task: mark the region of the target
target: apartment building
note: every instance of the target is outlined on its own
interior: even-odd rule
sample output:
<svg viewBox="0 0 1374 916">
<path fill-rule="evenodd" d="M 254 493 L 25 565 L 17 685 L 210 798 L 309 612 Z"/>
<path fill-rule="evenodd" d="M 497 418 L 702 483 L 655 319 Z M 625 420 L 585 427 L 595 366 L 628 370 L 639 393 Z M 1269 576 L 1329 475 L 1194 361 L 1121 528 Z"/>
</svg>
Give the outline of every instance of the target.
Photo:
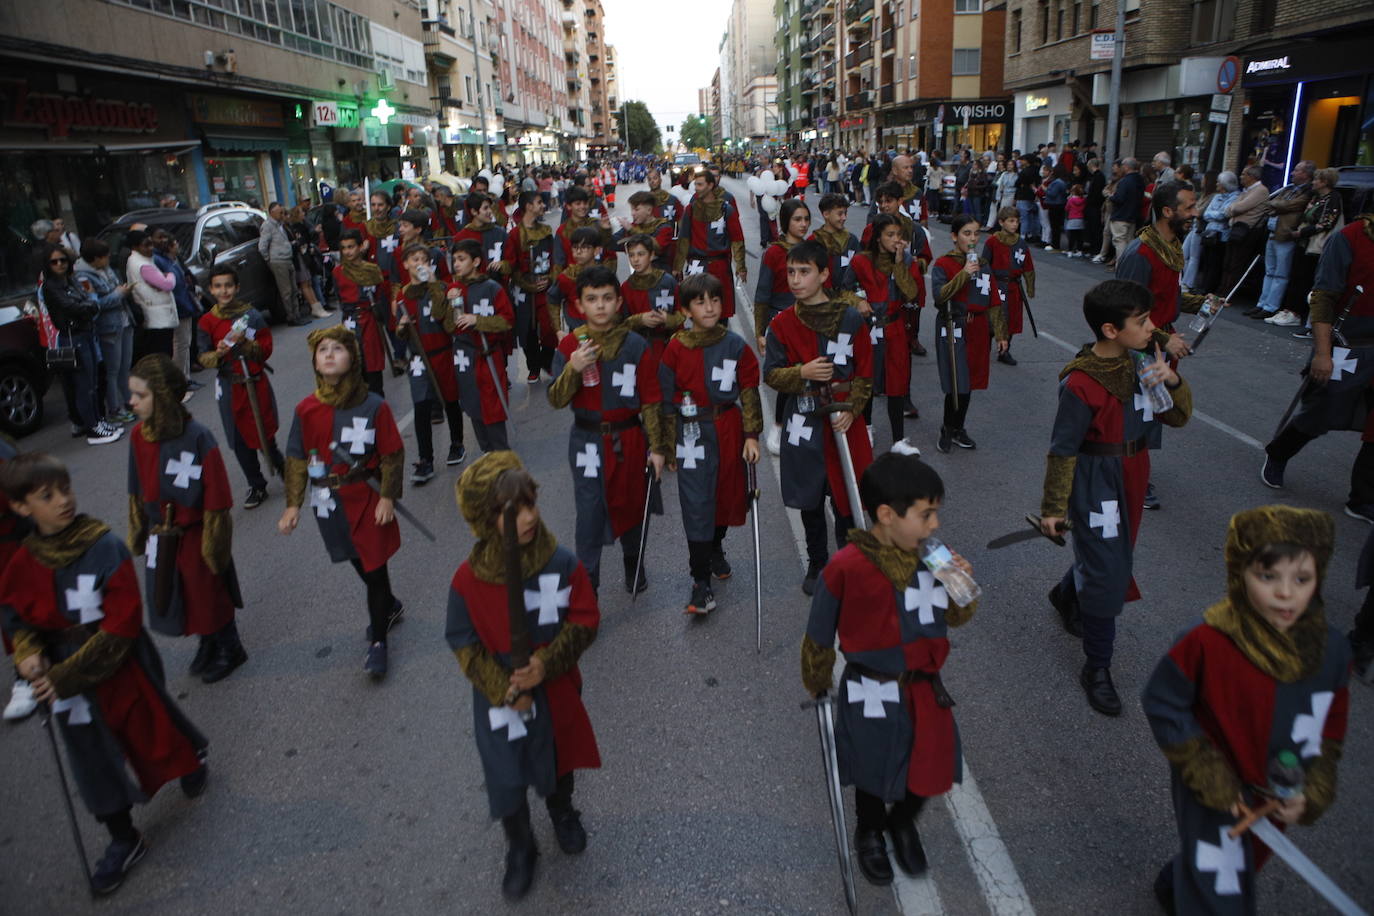
<svg viewBox="0 0 1374 916">
<path fill-rule="evenodd" d="M 604 25 L 604 11 L 601 0 L 584 0 L 583 21 L 588 66 L 591 113 L 591 128 L 588 143 L 589 153 L 594 155 L 614 150 L 618 142 L 618 132 L 610 99 L 607 54 Z"/>
<path fill-rule="evenodd" d="M 563 4 L 558 0 L 503 0 L 498 13 L 501 29 L 501 41 L 498 55 L 502 90 L 501 115 L 504 119 L 508 156 L 517 164 L 554 162 L 569 155 L 570 143 L 565 119 L 568 107 L 567 69 L 563 47 Z"/>
<path fill-rule="evenodd" d="M 738 147 L 748 145 L 760 146 L 765 143 L 771 130 L 777 131 L 778 117 L 774 97 L 776 93 L 775 61 L 772 37 L 773 25 L 773 0 L 733 0 L 720 55 L 722 108 L 720 114 L 722 139 L 726 144 Z"/>
<path fill-rule="evenodd" d="M 623 134 L 622 111 L 620 107 L 620 102 L 615 50 L 613 45 L 605 44 L 605 66 L 604 71 L 606 84 L 607 104 L 607 110 L 610 115 L 608 127 L 611 143 L 623 146 L 626 140 Z"/>
<path fill-rule="evenodd" d="M 565 122 L 572 141 L 573 158 L 581 159 L 586 155 L 591 129 L 590 111 L 592 98 L 590 90 L 588 52 L 584 24 L 586 4 L 583 0 L 564 0 L 561 18 L 563 33 L 563 46 L 568 106 Z"/>
<path fill-rule="evenodd" d="M 501 34 L 497 8 L 490 0 L 425 0 L 421 25 L 425 56 L 431 75 L 432 99 L 439 114 L 439 129 L 443 167 L 453 174 L 468 175 L 489 164 L 497 150 L 504 150 L 506 141 L 502 115 L 502 98 L 498 60 Z"/>
</svg>

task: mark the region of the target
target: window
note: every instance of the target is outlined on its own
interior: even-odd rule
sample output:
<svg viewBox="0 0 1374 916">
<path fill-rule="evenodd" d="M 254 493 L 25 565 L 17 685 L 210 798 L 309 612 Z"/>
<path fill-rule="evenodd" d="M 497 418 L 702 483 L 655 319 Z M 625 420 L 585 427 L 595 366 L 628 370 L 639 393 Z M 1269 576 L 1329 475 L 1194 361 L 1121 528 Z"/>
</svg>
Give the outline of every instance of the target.
<svg viewBox="0 0 1374 916">
<path fill-rule="evenodd" d="M 1073 0 L 1071 23 L 1071 35 L 1075 35 L 1079 34 L 1081 30 L 1082 10 L 1082 0 Z"/>
<path fill-rule="evenodd" d="M 211 217 L 202 224 L 200 245 L 209 250 L 212 260 L 216 255 L 238 244 L 233 238 L 232 232 L 223 221 L 222 217 Z"/>
<path fill-rule="evenodd" d="M 1194 0 L 1192 10 L 1192 44 L 1199 45 L 1232 38 L 1234 33 L 1234 23 L 1236 11 L 1235 0 Z"/>
<path fill-rule="evenodd" d="M 465 95 L 466 101 L 470 103 L 474 101 L 472 76 L 468 75 L 464 75 L 465 89 Z"/>
<path fill-rule="evenodd" d="M 1093 0 L 1090 8 L 1088 28 L 1091 29 L 1098 28 L 1100 8 L 1100 0 Z"/>
<path fill-rule="evenodd" d="M 1049 42 L 1049 5 L 1048 0 L 1038 0 L 1038 6 L 1040 30 L 1040 44 L 1044 45 Z"/>
<path fill-rule="evenodd" d="M 1055 0 L 1055 23 L 1054 36 L 1056 41 L 1063 40 L 1064 22 L 1065 17 L 1064 0 Z"/>
<path fill-rule="evenodd" d="M 227 230 L 235 245 L 243 244 L 257 241 L 260 233 L 262 220 L 255 215 L 244 211 L 232 211 L 224 214 L 221 218 L 227 226 Z"/>
<path fill-rule="evenodd" d="M 981 0 L 954 0 L 955 6 L 954 12 L 957 14 L 976 13 L 981 12 Z"/>
<path fill-rule="evenodd" d="M 917 79 L 917 68 L 916 54 L 913 53 L 908 56 L 908 66 L 907 71 L 908 75 L 908 79 Z"/>
<path fill-rule="evenodd" d="M 962 49 L 955 48 L 953 52 L 953 58 L 951 75 L 956 76 L 978 75 L 980 71 L 980 58 L 981 52 L 980 48 Z"/>
<path fill-rule="evenodd" d="M 1010 33 L 1011 53 L 1018 53 L 1021 51 L 1022 31 L 1022 12 L 1020 9 L 1012 10 L 1012 17 L 1010 29 Z"/>
</svg>

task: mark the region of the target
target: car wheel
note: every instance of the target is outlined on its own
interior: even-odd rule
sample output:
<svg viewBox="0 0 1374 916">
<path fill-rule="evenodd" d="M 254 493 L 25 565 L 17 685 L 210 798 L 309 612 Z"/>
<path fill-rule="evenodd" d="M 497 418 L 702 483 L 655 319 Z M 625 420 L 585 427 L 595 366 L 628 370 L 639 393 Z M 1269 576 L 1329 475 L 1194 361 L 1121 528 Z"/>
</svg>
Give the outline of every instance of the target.
<svg viewBox="0 0 1374 916">
<path fill-rule="evenodd" d="M 43 401 L 38 384 L 29 371 L 17 365 L 0 366 L 0 427 L 14 436 L 22 436 L 33 432 L 41 426 L 43 418 Z"/>
</svg>

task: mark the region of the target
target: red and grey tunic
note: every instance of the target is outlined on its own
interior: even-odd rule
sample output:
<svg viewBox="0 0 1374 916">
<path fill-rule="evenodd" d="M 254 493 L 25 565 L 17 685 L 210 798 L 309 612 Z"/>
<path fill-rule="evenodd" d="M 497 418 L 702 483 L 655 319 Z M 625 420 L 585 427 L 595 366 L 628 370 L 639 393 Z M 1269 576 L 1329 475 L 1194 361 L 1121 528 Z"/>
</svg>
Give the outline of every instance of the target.
<svg viewBox="0 0 1374 916">
<path fill-rule="evenodd" d="M 384 276 L 380 285 L 360 286 L 349 279 L 341 265 L 334 268 L 333 277 L 343 316 L 343 324 L 357 335 L 363 360 L 363 369 L 367 372 L 381 372 L 387 365 L 386 345 L 382 335 L 382 323 L 389 313 L 390 287 Z"/>
<path fill-rule="evenodd" d="M 791 247 L 776 241 L 766 247 L 760 259 L 758 276 L 754 298 L 756 328 L 764 332 L 775 317 L 794 304 L 795 299 L 787 279 L 787 253 Z"/>
<path fill-rule="evenodd" d="M 997 283 L 999 293 L 1006 308 L 1009 335 L 1022 334 L 1024 324 L 1023 313 L 1026 294 L 1022 279 L 1025 275 L 1034 273 L 1034 264 L 1030 247 L 1023 237 L 1019 237 L 1014 245 L 1008 246 L 994 233 L 987 238 L 982 254 L 982 260 L 989 268 Z"/>
<path fill-rule="evenodd" d="M 503 227 L 494 223 L 488 224 L 479 230 L 470 223 L 456 234 L 455 241 L 468 239 L 476 241 L 483 247 L 479 270 L 484 273 L 509 274 L 509 264 L 505 260 L 507 232 Z M 497 269 L 493 272 L 493 264 Z"/>
<path fill-rule="evenodd" d="M 241 605 L 236 574 L 232 563 L 223 573 L 214 573 L 202 556 L 203 520 L 206 512 L 231 510 L 233 502 L 224 461 L 213 435 L 202 425 L 191 419 L 179 437 L 153 442 L 145 440 L 142 423 L 136 424 L 130 432 L 129 493 L 139 501 L 150 530 L 165 523 L 167 508 L 172 508 L 171 523 L 180 531 L 175 554 L 169 558 L 159 553 L 160 534 L 149 533 L 146 546 L 145 590 L 150 597 L 149 627 L 166 635 L 207 635 L 218 632 L 235 618 L 235 608 Z M 171 559 L 176 565 L 168 611 L 163 615 L 151 597 L 157 594 L 158 563 Z"/>
<path fill-rule="evenodd" d="M 533 329 L 537 329 L 542 345 L 554 347 L 556 338 L 547 310 L 548 290 L 538 291 L 533 288 L 538 279 L 551 276 L 554 268 L 555 237 L 550 233 L 531 241 L 526 240 L 523 225 L 516 221 L 507 236 L 503 260 L 512 266 L 511 296 L 516 318 L 516 333 L 522 339 Z"/>
<path fill-rule="evenodd" d="M 988 388 L 992 332 L 988 312 L 1002 303 L 996 284 L 986 265 L 980 265 L 980 272 L 956 291 L 949 300 L 940 300 L 940 291 L 965 268 L 965 260 L 951 253 L 936 260 L 931 270 L 931 282 L 939 315 L 936 353 L 942 392 L 963 394 Z M 952 329 L 954 343 L 953 350 L 954 366 L 951 370 L 951 347 L 949 342 Z M 951 385 L 952 375 L 957 385 Z"/>
<path fill-rule="evenodd" d="M 439 281 L 432 281 L 424 286 L 405 286 L 398 301 L 413 325 L 428 358 L 428 368 L 433 370 L 434 380 L 430 379 L 425 360 L 417 353 L 412 353 L 408 373 L 412 398 L 415 403 L 439 398 L 448 404 L 459 399 L 453 353 L 453 339 L 442 323 L 442 316 L 434 316 L 431 292 Z M 457 292 L 456 288 L 443 286 L 446 298 L 449 292 Z M 408 332 L 403 337 L 409 343 L 410 337 Z M 437 383 L 438 391 L 433 390 Z"/>
<path fill-rule="evenodd" d="M 675 319 L 678 315 L 677 282 L 671 273 L 662 271 L 657 283 L 649 289 L 637 289 L 628 278 L 621 285 L 622 302 L 621 315 L 624 319 L 654 311 Z M 649 341 L 655 360 L 660 360 L 674 329 L 666 324 L 655 327 L 649 327 L 632 322 L 631 326 L 635 332 Z"/>
<path fill-rule="evenodd" d="M 508 390 L 505 351 L 498 345 L 515 322 L 514 312 L 503 287 L 491 278 L 483 277 L 473 282 L 455 281 L 454 288 L 461 294 L 450 302 L 455 314 L 470 314 L 479 318 L 485 329 L 477 327 L 453 331 L 452 362 L 458 388 L 458 399 L 464 412 L 475 422 L 485 424 L 499 423 L 508 420 L 496 385 Z"/>
<path fill-rule="evenodd" d="M 736 244 L 742 245 L 744 240 L 737 203 L 726 193 L 721 202 L 721 215 L 710 223 L 696 219 L 693 205 L 684 209 L 678 228 L 679 257 L 675 259 L 675 266 L 680 269 L 684 277 L 703 272 L 709 272 L 720 280 L 722 287 L 722 318 L 728 320 L 735 312 L 735 297 L 731 266 L 732 251 Z"/>
<path fill-rule="evenodd" d="M 242 314 L 247 315 L 248 325 L 242 341 L 218 363 L 215 385 L 215 397 L 228 444 L 232 448 L 237 441 L 255 450 L 269 447 L 260 440 L 247 388 L 251 384 L 255 389 L 265 435 L 272 441 L 278 429 L 278 417 L 274 393 L 265 367 L 273 352 L 273 338 L 267 323 L 257 309 L 249 308 Z M 228 336 L 236 319 L 221 318 L 212 310 L 201 316 L 198 327 L 209 339 L 210 351 Z M 204 353 L 202 357 L 210 357 L 213 353 Z"/>
<path fill-rule="evenodd" d="M 582 678 L 576 665 L 570 671 L 542 682 L 533 692 L 532 714 L 525 718 L 508 706 L 493 707 L 481 690 L 473 689 L 473 733 L 482 763 L 491 816 L 497 818 L 512 815 L 525 805 L 528 786 L 547 798 L 554 790 L 558 777 L 578 769 L 596 769 L 601 763 L 595 735 L 582 698 Z M 527 626 L 533 651 L 552 643 L 566 624 L 597 630 L 600 618 L 596 597 L 586 570 L 569 550 L 558 546 L 544 567 L 523 582 Z M 448 597 L 446 639 L 454 652 L 478 645 L 494 660 L 509 670 L 511 637 L 507 585 L 480 580 L 465 561 L 453 576 Z"/>
<path fill-rule="evenodd" d="M 910 389 L 910 356 L 903 314 L 906 309 L 895 280 L 878 269 L 869 253 L 860 251 L 852 260 L 845 283 L 863 291 L 873 311 L 868 320 L 870 337 L 874 353 L 874 396 L 906 397 Z M 919 273 L 909 259 L 901 268 L 913 276 Z"/>
</svg>

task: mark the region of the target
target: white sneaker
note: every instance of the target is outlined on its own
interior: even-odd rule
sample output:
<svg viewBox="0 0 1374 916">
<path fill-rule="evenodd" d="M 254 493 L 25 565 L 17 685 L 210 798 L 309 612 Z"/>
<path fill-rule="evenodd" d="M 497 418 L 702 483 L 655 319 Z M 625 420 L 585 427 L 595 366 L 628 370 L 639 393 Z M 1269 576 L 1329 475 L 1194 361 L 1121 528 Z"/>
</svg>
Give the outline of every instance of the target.
<svg viewBox="0 0 1374 916">
<path fill-rule="evenodd" d="M 766 441 L 767 448 L 770 453 L 775 456 L 780 455 L 780 450 L 781 426 L 775 424 L 768 433 Z"/>
<path fill-rule="evenodd" d="M 904 438 L 893 443 L 890 451 L 897 454 L 904 455 L 911 455 L 916 457 L 920 457 L 921 453 L 918 447 L 907 438 Z"/>
<path fill-rule="evenodd" d="M 11 697 L 3 713 L 3 719 L 7 721 L 15 721 L 23 719 L 32 714 L 37 709 L 37 702 L 34 697 L 32 687 L 27 680 L 15 679 Z"/>
<path fill-rule="evenodd" d="M 1100 254 L 1095 256 L 1090 260 L 1095 264 L 1101 264 L 1105 262 L 1105 259 Z"/>
<path fill-rule="evenodd" d="M 1302 320 L 1294 313 L 1289 310 L 1285 309 L 1280 311 L 1275 315 L 1265 319 L 1265 322 L 1278 327 L 1294 327 L 1302 324 Z"/>
<path fill-rule="evenodd" d="M 101 421 L 90 432 L 86 439 L 88 445 L 97 445 L 110 443 L 119 440 L 123 434 L 123 428 L 112 427 Z"/>
</svg>

